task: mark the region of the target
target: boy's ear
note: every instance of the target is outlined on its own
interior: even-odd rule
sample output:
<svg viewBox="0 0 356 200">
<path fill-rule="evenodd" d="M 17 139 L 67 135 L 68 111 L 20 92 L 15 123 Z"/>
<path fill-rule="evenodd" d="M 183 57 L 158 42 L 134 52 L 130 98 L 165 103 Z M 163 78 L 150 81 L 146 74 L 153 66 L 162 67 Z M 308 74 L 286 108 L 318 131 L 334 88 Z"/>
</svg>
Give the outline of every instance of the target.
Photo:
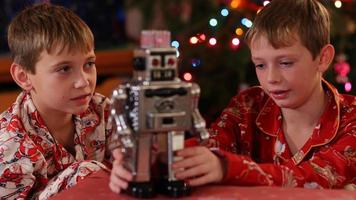
<svg viewBox="0 0 356 200">
<path fill-rule="evenodd" d="M 328 69 L 329 66 L 332 62 L 334 57 L 335 51 L 335 50 L 333 46 L 334 45 L 328 44 L 324 46 L 321 51 L 318 60 L 319 58 L 319 68 L 318 66 L 319 71 L 324 72 Z"/>
<path fill-rule="evenodd" d="M 12 77 L 17 84 L 24 90 L 28 91 L 32 89 L 32 84 L 30 78 L 29 80 L 28 72 L 22 66 L 15 62 L 11 64 L 10 71 Z"/>
</svg>

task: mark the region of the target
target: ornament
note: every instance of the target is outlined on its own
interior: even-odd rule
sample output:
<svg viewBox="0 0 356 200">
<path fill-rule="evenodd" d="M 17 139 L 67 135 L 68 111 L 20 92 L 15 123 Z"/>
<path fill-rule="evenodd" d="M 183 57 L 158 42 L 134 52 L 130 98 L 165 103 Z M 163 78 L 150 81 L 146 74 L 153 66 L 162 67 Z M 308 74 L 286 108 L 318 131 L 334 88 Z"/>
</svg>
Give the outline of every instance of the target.
<svg viewBox="0 0 356 200">
<path fill-rule="evenodd" d="M 346 60 L 346 55 L 344 54 L 339 54 L 336 58 L 336 62 L 334 65 L 334 71 L 335 71 L 337 75 L 336 76 L 336 82 L 344 84 L 348 82 L 349 82 L 348 73 L 349 75 L 350 70 L 350 66 L 348 62 Z"/>
</svg>

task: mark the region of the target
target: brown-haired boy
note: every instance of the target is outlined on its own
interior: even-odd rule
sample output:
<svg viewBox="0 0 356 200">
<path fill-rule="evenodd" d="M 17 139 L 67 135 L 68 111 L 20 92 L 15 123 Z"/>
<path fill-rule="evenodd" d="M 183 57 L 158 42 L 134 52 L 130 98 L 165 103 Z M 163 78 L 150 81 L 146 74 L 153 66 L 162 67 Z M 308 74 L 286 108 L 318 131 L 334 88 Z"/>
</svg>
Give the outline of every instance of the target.
<svg viewBox="0 0 356 200">
<path fill-rule="evenodd" d="M 329 40 L 330 28 L 330 19 L 326 8 L 316 0 L 272 0 L 257 16 L 252 27 L 247 34 L 246 39 L 250 49 L 260 86 L 250 88 L 233 97 L 216 122 L 212 124 L 210 130 L 211 138 L 209 148 L 200 146 L 190 147 L 176 153 L 185 159 L 176 162 L 174 168 L 184 170 L 177 170 L 176 176 L 179 179 L 187 179 L 191 185 L 196 186 L 216 182 L 237 185 L 259 185 L 312 188 L 355 188 L 356 160 L 356 96 L 338 94 L 336 89 L 321 77 L 333 60 L 334 49 Z M 127 186 L 127 181 L 133 177 L 121 166 L 122 156 L 118 151 L 114 151 L 115 160 L 112 172 L 110 186 L 113 191 L 118 192 Z"/>
<path fill-rule="evenodd" d="M 111 144 L 111 130 L 108 119 L 109 100 L 101 95 L 94 93 L 96 82 L 96 72 L 93 34 L 87 25 L 76 15 L 71 11 L 63 7 L 47 4 L 39 4 L 28 8 L 20 12 L 11 22 L 8 29 L 8 42 L 13 59 L 10 71 L 14 80 L 24 90 L 11 107 L 0 115 L 0 193 L 3 199 L 34 198 L 45 199 L 58 192 L 74 185 L 80 180 L 93 172 L 106 167 L 101 163 L 109 158 L 108 144 Z"/>
</svg>

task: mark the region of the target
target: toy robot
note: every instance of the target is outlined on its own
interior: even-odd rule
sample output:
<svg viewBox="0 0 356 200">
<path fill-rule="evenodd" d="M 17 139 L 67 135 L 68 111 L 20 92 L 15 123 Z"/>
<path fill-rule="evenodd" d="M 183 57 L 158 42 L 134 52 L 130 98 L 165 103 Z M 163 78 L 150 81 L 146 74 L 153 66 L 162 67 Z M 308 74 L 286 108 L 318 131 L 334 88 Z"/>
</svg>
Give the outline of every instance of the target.
<svg viewBox="0 0 356 200">
<path fill-rule="evenodd" d="M 132 80 L 120 85 L 113 91 L 111 112 L 110 119 L 114 126 L 114 130 L 119 136 L 122 147 L 124 158 L 125 167 L 132 172 L 134 178 L 130 183 L 126 192 L 133 196 L 146 198 L 154 196 L 157 191 L 173 197 L 179 197 L 188 195 L 190 191 L 189 186 L 183 181 L 177 180 L 171 167 L 173 162 L 181 159 L 175 155 L 174 152 L 184 148 L 185 133 L 190 132 L 199 137 L 200 141 L 204 141 L 208 139 L 208 133 L 205 127 L 205 122 L 198 110 L 198 102 L 200 93 L 200 89 L 198 85 L 194 83 L 184 82 L 178 78 L 177 65 L 177 49 L 170 47 L 170 32 L 166 31 L 143 31 L 141 35 L 141 48 L 134 51 L 134 74 Z"/>
</svg>

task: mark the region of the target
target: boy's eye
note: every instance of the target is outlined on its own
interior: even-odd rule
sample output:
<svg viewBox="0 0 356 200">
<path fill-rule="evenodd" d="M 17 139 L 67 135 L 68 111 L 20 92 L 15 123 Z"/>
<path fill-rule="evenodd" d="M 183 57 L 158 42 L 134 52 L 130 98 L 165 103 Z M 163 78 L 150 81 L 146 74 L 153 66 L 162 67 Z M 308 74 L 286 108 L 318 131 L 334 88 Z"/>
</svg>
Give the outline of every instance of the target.
<svg viewBox="0 0 356 200">
<path fill-rule="evenodd" d="M 257 64 L 256 63 L 255 68 L 260 68 L 261 69 L 265 66 L 262 64 Z"/>
<path fill-rule="evenodd" d="M 71 68 L 72 67 L 67 66 L 63 66 L 61 67 L 56 71 L 62 73 L 66 73 L 70 72 Z"/>
<path fill-rule="evenodd" d="M 283 67 L 288 67 L 292 65 L 294 63 L 292 62 L 280 62 L 280 65 Z"/>
<path fill-rule="evenodd" d="M 85 65 L 85 68 L 90 68 L 95 67 L 95 62 L 91 61 L 89 63 L 88 61 Z"/>
</svg>

